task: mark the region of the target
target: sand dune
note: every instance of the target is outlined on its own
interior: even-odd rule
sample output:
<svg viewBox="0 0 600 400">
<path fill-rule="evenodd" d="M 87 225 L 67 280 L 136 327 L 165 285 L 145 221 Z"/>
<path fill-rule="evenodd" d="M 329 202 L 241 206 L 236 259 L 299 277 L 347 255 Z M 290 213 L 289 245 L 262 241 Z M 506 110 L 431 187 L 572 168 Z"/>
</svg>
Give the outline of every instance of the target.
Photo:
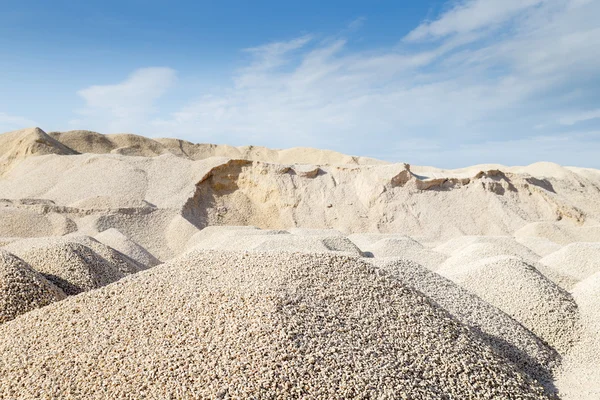
<svg viewBox="0 0 600 400">
<path fill-rule="evenodd" d="M 277 150 L 260 147 L 196 144 L 176 139 L 152 139 L 130 134 L 104 135 L 88 131 L 50 132 L 35 128 L 0 134 L 0 398 L 424 398 L 558 398 L 570 400 L 600 398 L 600 320 L 598 314 L 600 219 L 600 171 L 543 163 L 512 167 L 488 164 L 453 170 L 390 163 L 323 150 L 304 148 Z"/>
</svg>

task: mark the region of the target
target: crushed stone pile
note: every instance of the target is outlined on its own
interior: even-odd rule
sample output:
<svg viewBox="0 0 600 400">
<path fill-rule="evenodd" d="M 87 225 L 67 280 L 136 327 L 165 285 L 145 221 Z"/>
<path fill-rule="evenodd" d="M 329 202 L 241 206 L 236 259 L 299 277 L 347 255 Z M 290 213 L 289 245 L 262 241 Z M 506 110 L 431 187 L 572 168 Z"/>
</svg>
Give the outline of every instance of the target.
<svg viewBox="0 0 600 400">
<path fill-rule="evenodd" d="M 562 248 L 562 245 L 554 242 L 546 238 L 542 237 L 523 236 L 514 239 L 519 243 L 525 246 L 534 252 L 541 257 L 544 257 Z"/>
<path fill-rule="evenodd" d="M 561 354 L 565 354 L 578 338 L 579 330 L 577 305 L 570 294 L 545 277 L 535 268 L 517 257 L 503 256 L 498 256 L 460 265 L 445 266 L 436 271 L 440 274 L 452 280 L 494 306 L 504 311 L 549 344 Z"/>
<path fill-rule="evenodd" d="M 517 244 L 517 246 L 498 243 L 488 242 L 484 241 L 468 245 L 457 250 L 439 266 L 439 270 L 449 270 L 460 269 L 465 265 L 490 258 L 504 256 L 516 257 L 530 264 L 536 263 L 540 257 L 524 246 Z"/>
<path fill-rule="evenodd" d="M 385 235 L 388 236 L 368 244 L 368 240 L 361 239 L 359 234 L 355 234 L 348 237 L 356 242 L 361 243 L 360 248 L 364 253 L 376 258 L 401 258 L 418 263 L 432 270 L 436 269 L 449 257 L 436 251 L 428 249 L 417 241 L 409 237 L 401 235 L 391 236 L 393 235 Z"/>
<path fill-rule="evenodd" d="M 13 319 L 20 315 L 37 308 L 42 307 L 54 302 L 64 299 L 66 296 L 63 291 L 51 283 L 22 260 L 15 256 L 5 251 L 0 249 L 0 324 L 4 323 Z"/>
<path fill-rule="evenodd" d="M 316 230 L 308 232 L 300 231 L 296 234 L 285 230 L 261 230 L 254 227 L 218 226 L 213 226 L 206 228 L 192 236 L 185 247 L 190 249 L 244 251 L 283 252 L 326 253 L 335 252 L 358 256 L 362 255 L 361 251 L 354 243 L 344 236 L 335 234 L 323 234 Z"/>
<path fill-rule="evenodd" d="M 545 386 L 549 393 L 555 392 L 552 382 L 552 371 L 560 363 L 560 355 L 517 321 L 499 309 L 491 305 L 472 293 L 453 282 L 430 270 L 416 263 L 401 259 L 394 260 L 384 259 L 373 259 L 373 264 L 397 277 L 404 284 L 419 291 L 445 309 L 454 317 L 462 323 L 470 327 L 488 344 L 495 350 Z"/>
<path fill-rule="evenodd" d="M 72 295 L 97 288 L 121 279 L 124 275 L 96 253 L 88 247 L 77 243 L 67 243 L 63 244 L 53 244 L 18 253 L 19 256 L 47 279 L 61 289 L 68 295 Z"/>
<path fill-rule="evenodd" d="M 541 259 L 540 263 L 550 268 L 558 274 L 567 278 L 564 281 L 572 283 L 566 285 L 569 290 L 574 283 L 581 281 L 600 271 L 600 243 L 589 243 L 580 242 L 567 245 Z"/>
<path fill-rule="evenodd" d="M 112 228 L 102 232 L 95 236 L 95 239 L 104 244 L 136 261 L 143 266 L 152 267 L 161 263 L 160 261 L 144 248 L 117 230 L 117 229 Z"/>
<path fill-rule="evenodd" d="M 556 380 L 561 389 L 561 395 L 564 400 L 592 400 L 600 398 L 600 308 L 597 301 L 600 297 L 600 273 L 596 273 L 576 285 L 573 290 L 573 296 L 579 307 L 583 329 L 580 341 L 574 347 L 566 356 L 557 374 Z"/>
<path fill-rule="evenodd" d="M 448 398 L 508 398 L 537 399 L 546 398 L 541 387 L 496 353 L 470 330 L 421 294 L 357 258 L 330 255 L 191 252 L 183 257 L 107 286 L 34 311 L 0 327 L 0 396 L 26 398 L 54 397 L 121 398 L 132 395 L 157 398 L 354 398 L 358 397 L 439 399 Z"/>
</svg>

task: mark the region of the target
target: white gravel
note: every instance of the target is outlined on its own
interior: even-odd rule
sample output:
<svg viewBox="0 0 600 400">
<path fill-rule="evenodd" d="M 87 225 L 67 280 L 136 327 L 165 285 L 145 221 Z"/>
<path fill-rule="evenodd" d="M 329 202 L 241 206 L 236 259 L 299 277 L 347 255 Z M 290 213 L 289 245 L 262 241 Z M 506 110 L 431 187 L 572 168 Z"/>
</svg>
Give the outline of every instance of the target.
<svg viewBox="0 0 600 400">
<path fill-rule="evenodd" d="M 485 399 L 496 398 L 543 399 L 542 389 L 436 304 L 360 259 L 332 255 L 213 253 L 192 252 L 183 257 L 107 286 L 34 311 L 0 327 L 0 397 L 29 399 L 69 398 L 164 398 L 352 398 Z"/>
<path fill-rule="evenodd" d="M 3 250 L 0 250 L 0 324 L 13 319 L 18 316 L 34 309 L 45 306 L 56 301 L 64 299 L 67 296 L 58 288 L 33 269 L 22 260 L 15 256 Z"/>
</svg>

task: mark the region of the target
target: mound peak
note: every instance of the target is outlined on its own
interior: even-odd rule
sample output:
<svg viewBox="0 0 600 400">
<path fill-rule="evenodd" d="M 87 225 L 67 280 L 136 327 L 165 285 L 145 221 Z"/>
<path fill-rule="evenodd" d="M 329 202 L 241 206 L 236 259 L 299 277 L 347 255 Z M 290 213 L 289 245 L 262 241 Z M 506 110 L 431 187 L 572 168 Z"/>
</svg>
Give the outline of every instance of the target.
<svg viewBox="0 0 600 400">
<path fill-rule="evenodd" d="M 57 398 L 72 393 L 85 398 L 119 398 L 135 392 L 147 397 L 234 398 L 403 398 L 437 399 L 444 398 L 505 398 L 544 399 L 543 389 L 477 338 L 471 331 L 422 295 L 356 258 L 329 255 L 193 252 L 175 260 L 96 291 L 92 291 L 36 311 L 0 328 L 0 396 L 32 398 L 38 393 L 51 391 Z"/>
</svg>

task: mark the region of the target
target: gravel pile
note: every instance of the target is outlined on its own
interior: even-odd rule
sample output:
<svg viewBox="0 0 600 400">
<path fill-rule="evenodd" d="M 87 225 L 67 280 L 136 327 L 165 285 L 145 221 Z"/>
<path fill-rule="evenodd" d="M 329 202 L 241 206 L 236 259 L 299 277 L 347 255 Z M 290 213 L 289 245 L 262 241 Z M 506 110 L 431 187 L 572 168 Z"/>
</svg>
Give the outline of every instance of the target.
<svg viewBox="0 0 600 400">
<path fill-rule="evenodd" d="M 549 267 L 561 275 L 565 276 L 576 282 L 583 280 L 592 275 L 600 271 L 600 243 L 587 243 L 579 242 L 567 245 L 561 249 L 541 259 L 540 263 Z"/>
<path fill-rule="evenodd" d="M 400 258 L 418 263 L 432 270 L 437 269 L 448 257 L 445 255 L 426 248 L 418 242 L 408 237 L 398 236 L 396 237 L 390 237 L 381 239 L 371 244 L 366 244 L 361 247 L 362 251 L 376 258 Z"/>
<path fill-rule="evenodd" d="M 32 250 L 57 245 L 62 245 L 74 243 L 84 245 L 92 250 L 106 262 L 110 264 L 113 269 L 125 274 L 135 273 L 148 268 L 147 266 L 140 263 L 113 248 L 106 245 L 91 237 L 83 235 L 74 234 L 60 237 L 31 238 L 15 241 L 4 246 L 5 250 L 18 255 L 24 254 Z"/>
<path fill-rule="evenodd" d="M 478 296 L 492 305 L 497 307 L 518 321 L 555 349 L 561 354 L 565 354 L 571 347 L 578 335 L 578 315 L 577 306 L 571 295 L 548 279 L 535 268 L 516 257 L 501 256 L 485 259 L 475 262 L 440 268 L 437 272 L 457 283 Z"/>
<path fill-rule="evenodd" d="M 460 269 L 464 265 L 489 258 L 504 256 L 516 257 L 532 264 L 538 261 L 541 258 L 524 246 L 517 243 L 517 246 L 490 242 L 478 242 L 461 248 L 454 251 L 451 256 L 444 261 L 439 267 L 440 270 L 449 270 Z"/>
<path fill-rule="evenodd" d="M 434 248 L 435 251 L 451 256 L 454 255 L 466 254 L 470 252 L 477 253 L 487 257 L 499 255 L 508 255 L 517 256 L 532 262 L 539 260 L 540 256 L 529 248 L 518 242 L 515 238 L 507 236 L 459 236 L 448 241 Z"/>
<path fill-rule="evenodd" d="M 72 295 L 98 288 L 123 278 L 124 274 L 87 246 L 74 242 L 50 244 L 18 252 L 16 254 L 47 279 L 61 289 L 68 295 Z"/>
<path fill-rule="evenodd" d="M 0 328 L 0 397 L 41 398 L 406 398 L 433 399 L 472 398 L 504 398 L 537 399 L 545 398 L 540 387 L 437 305 L 391 276 L 356 258 L 329 255 L 192 252 L 180 258 L 107 286 L 34 311 Z"/>
<path fill-rule="evenodd" d="M 581 226 L 558 222 L 542 221 L 544 222 L 534 222 L 526 225 L 514 233 L 514 236 L 518 238 L 531 237 L 541 237 L 563 245 L 576 242 L 600 242 L 600 226 L 596 225 Z"/>
<path fill-rule="evenodd" d="M 4 323 L 16 317 L 29 311 L 63 299 L 67 296 L 58 288 L 33 269 L 22 260 L 15 256 L 3 250 L 0 250 L 0 324 Z"/>
<path fill-rule="evenodd" d="M 561 245 L 543 237 L 532 237 L 524 236 L 514 239 L 519 243 L 527 247 L 533 251 L 541 257 L 547 256 L 563 247 Z"/>
<path fill-rule="evenodd" d="M 501 310 L 491 305 L 474 294 L 432 271 L 416 263 L 404 260 L 390 260 L 373 259 L 372 263 L 396 277 L 404 284 L 419 291 L 446 310 L 461 323 L 472 328 L 474 332 L 497 352 L 544 385 L 549 393 L 554 393 L 555 389 L 552 383 L 552 371 L 558 364 L 560 360 L 559 354 L 521 324 Z"/>
<path fill-rule="evenodd" d="M 114 249 L 145 266 L 152 267 L 161 263 L 160 261 L 144 248 L 114 228 L 112 228 L 102 232 L 95 236 L 95 239 L 104 244 Z"/>
<path fill-rule="evenodd" d="M 253 227 L 221 226 L 209 226 L 191 237 L 186 247 L 189 249 L 206 250 L 250 251 L 287 252 L 320 253 L 336 252 L 358 256 L 362 255 L 361 251 L 354 243 L 344 236 L 336 234 L 320 234 L 319 230 L 299 231 L 300 234 L 293 234 L 285 230 L 263 230 Z"/>
<path fill-rule="evenodd" d="M 581 317 L 582 331 L 581 339 L 567 355 L 557 375 L 557 382 L 561 388 L 561 392 L 563 400 L 595 400 L 600 398 L 600 309 L 598 301 L 600 298 L 600 273 L 596 273 L 575 286 L 573 290 L 573 295 L 579 307 Z"/>
</svg>

